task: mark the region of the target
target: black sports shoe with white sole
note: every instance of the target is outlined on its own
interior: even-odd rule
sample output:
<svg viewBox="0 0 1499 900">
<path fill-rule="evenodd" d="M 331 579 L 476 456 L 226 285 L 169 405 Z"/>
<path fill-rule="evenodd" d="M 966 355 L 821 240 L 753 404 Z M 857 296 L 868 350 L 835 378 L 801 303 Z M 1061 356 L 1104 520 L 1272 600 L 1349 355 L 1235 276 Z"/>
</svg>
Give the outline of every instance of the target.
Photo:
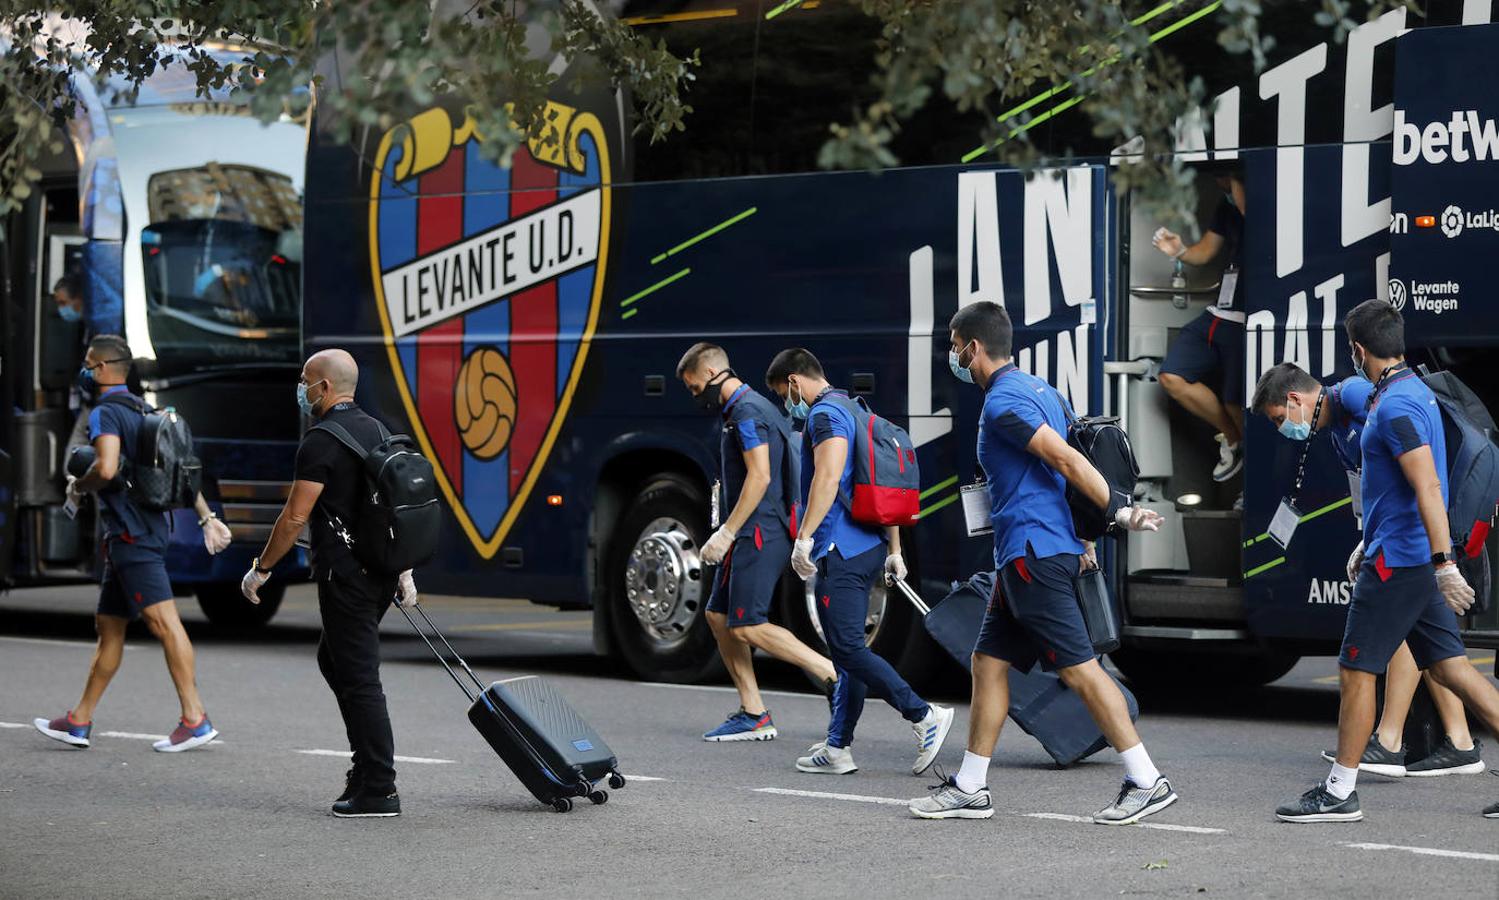
<svg viewBox="0 0 1499 900">
<path fill-rule="evenodd" d="M 1464 751 L 1456 748 L 1450 737 L 1444 737 L 1442 745 L 1427 757 L 1406 766 L 1406 774 L 1411 777 L 1427 777 L 1468 774 L 1481 774 L 1484 769 L 1484 763 L 1481 757 L 1481 742 L 1474 738 L 1472 749 Z"/>
<path fill-rule="evenodd" d="M 332 815 L 341 818 L 370 817 L 394 817 L 400 815 L 399 793 L 393 792 L 387 795 L 368 794 L 360 792 L 349 799 L 336 801 L 332 807 Z"/>
<path fill-rule="evenodd" d="M 1327 791 L 1324 782 L 1303 794 L 1296 802 L 1280 806 L 1275 813 L 1278 820 L 1285 822 L 1311 823 L 1332 822 L 1354 822 L 1363 820 L 1356 789 L 1346 799 L 1340 800 Z"/>
<path fill-rule="evenodd" d="M 1405 762 L 1406 751 L 1403 747 L 1397 751 L 1387 750 L 1380 742 L 1376 733 L 1371 735 L 1358 765 L 1358 770 L 1389 777 L 1403 777 L 1411 773 Z M 1321 755 L 1324 760 L 1330 763 L 1336 762 L 1336 750 L 1324 750 Z"/>
</svg>

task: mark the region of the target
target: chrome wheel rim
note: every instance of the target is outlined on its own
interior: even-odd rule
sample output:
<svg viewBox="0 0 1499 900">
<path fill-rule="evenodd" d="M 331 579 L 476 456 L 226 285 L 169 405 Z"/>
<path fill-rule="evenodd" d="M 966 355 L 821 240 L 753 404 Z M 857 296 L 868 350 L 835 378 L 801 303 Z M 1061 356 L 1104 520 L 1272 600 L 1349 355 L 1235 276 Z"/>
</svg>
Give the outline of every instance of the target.
<svg viewBox="0 0 1499 900">
<path fill-rule="evenodd" d="M 625 569 L 625 590 L 629 605 L 649 643 L 658 652 L 669 651 L 686 640 L 690 629 L 702 610 L 703 568 L 698 547 L 684 522 L 664 516 L 649 523 L 637 537 Z"/>
</svg>

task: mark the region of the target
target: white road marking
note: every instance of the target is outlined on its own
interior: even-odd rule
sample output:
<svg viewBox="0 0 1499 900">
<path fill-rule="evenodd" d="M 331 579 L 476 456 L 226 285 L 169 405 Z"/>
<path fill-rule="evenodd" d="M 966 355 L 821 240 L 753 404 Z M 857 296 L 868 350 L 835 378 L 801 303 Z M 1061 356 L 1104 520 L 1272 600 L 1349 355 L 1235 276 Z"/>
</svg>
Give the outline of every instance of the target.
<svg viewBox="0 0 1499 900">
<path fill-rule="evenodd" d="M 99 737 L 157 741 L 165 740 L 167 735 L 111 731 L 99 732 Z M 209 742 L 209 745 L 221 745 L 225 742 L 219 739 L 215 739 Z"/>
<path fill-rule="evenodd" d="M 1419 855 L 1423 855 L 1494 862 L 1499 862 L 1499 854 L 1431 848 L 1373 843 L 1344 843 L 1348 848 L 1380 851 L 1385 850 L 1401 851 Z"/>
<path fill-rule="evenodd" d="M 35 726 L 24 723 L 0 722 L 0 728 L 11 728 L 16 729 L 31 728 Z"/>
<path fill-rule="evenodd" d="M 457 761 L 446 759 L 403 756 L 398 755 L 393 757 L 396 762 L 401 762 L 417 764 L 452 764 Z M 348 751 L 342 751 L 323 749 L 301 749 L 294 752 L 307 755 L 350 758 L 352 754 Z"/>
<path fill-rule="evenodd" d="M 774 788 L 755 788 L 754 792 L 789 796 L 848 801 L 888 805 L 908 806 L 911 801 L 907 799 L 901 799 L 869 796 L 840 793 Z"/>
<path fill-rule="evenodd" d="M 12 636 L 0 636 L 0 640 L 7 641 L 47 646 L 94 649 L 96 645 L 94 642 L 43 638 L 36 638 Z M 124 649 L 135 649 L 131 644 L 125 643 Z"/>
<path fill-rule="evenodd" d="M 1228 832 L 1224 829 L 1150 822 L 1139 822 L 1132 826 L 1123 827 L 1134 827 L 1199 834 L 1224 834 Z M 1091 817 L 1056 813 L 1021 813 L 1026 817 L 1091 825 L 1095 823 Z"/>
<path fill-rule="evenodd" d="M 641 686 L 646 686 L 673 689 L 720 693 L 737 693 L 736 687 L 728 686 L 677 684 L 652 682 L 641 682 Z M 770 690 L 763 689 L 759 692 L 763 695 L 803 699 L 815 699 L 826 703 L 826 698 L 821 693 L 801 693 L 788 691 Z"/>
<path fill-rule="evenodd" d="M 629 774 L 623 774 L 627 781 L 654 782 L 664 782 L 669 780 L 667 778 Z"/>
</svg>

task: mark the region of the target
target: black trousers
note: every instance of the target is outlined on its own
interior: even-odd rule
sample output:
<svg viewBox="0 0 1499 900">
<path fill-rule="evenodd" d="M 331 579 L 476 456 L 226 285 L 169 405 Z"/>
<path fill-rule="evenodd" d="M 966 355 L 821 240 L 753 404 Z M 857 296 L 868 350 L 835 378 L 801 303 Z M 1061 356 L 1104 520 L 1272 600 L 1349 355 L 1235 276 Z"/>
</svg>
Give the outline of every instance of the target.
<svg viewBox="0 0 1499 900">
<path fill-rule="evenodd" d="M 344 722 L 356 772 L 365 793 L 383 796 L 395 791 L 394 746 L 391 725 L 379 673 L 380 655 L 378 626 L 392 602 L 395 590 L 394 579 L 377 579 L 321 573 L 318 582 L 318 597 L 323 629 L 316 656 L 322 674 L 335 696 Z"/>
</svg>

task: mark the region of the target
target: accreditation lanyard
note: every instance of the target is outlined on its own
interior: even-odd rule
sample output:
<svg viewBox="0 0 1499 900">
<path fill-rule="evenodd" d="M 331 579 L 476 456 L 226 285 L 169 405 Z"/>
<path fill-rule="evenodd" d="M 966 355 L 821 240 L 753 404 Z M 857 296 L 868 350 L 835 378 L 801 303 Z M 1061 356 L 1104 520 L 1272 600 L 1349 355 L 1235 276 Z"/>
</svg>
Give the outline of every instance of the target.
<svg viewBox="0 0 1499 900">
<path fill-rule="evenodd" d="M 1317 428 L 1323 404 L 1327 393 L 1325 389 L 1319 392 L 1312 416 L 1312 426 L 1301 452 L 1292 492 L 1282 500 L 1275 513 L 1267 530 L 1270 538 L 1283 548 L 1287 547 L 1299 523 L 1301 516 L 1295 502 L 1303 485 L 1306 466 L 1313 440 L 1317 433 Z"/>
</svg>

